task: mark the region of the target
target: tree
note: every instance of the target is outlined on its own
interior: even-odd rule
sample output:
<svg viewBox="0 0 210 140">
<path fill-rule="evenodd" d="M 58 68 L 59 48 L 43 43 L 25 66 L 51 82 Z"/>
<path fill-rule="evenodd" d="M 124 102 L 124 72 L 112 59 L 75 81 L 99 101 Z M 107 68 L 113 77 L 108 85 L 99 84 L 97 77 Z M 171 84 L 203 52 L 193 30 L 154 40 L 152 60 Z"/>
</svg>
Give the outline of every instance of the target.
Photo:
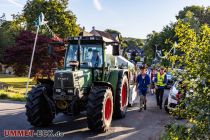
<svg viewBox="0 0 210 140">
<path fill-rule="evenodd" d="M 20 33 L 19 32 L 25 29 L 24 18 L 25 17 L 21 17 L 23 16 L 16 14 L 18 15 L 13 14 L 12 17 L 13 15 L 13 20 L 11 21 L 7 21 L 5 18 L 2 23 L 1 21 L 0 30 L 0 61 L 4 62 L 3 57 L 4 52 L 6 48 L 15 44 L 15 40 L 16 36 Z"/>
<path fill-rule="evenodd" d="M 15 37 L 19 32 L 16 27 L 12 25 L 14 25 L 12 21 L 5 21 L 5 23 L 4 21 L 0 27 L 0 61 L 3 62 L 3 58 L 4 50 L 9 46 L 13 45 L 15 42 Z"/>
<path fill-rule="evenodd" d="M 176 48 L 182 52 L 182 55 L 171 56 L 169 59 L 172 63 L 179 61 L 181 65 L 185 64 L 185 72 L 178 76 L 182 81 L 188 85 L 186 90 L 193 89 L 193 94 L 183 100 L 177 108 L 177 109 L 174 113 L 179 115 L 187 119 L 188 121 L 187 123 L 179 125 L 175 124 L 170 124 L 167 129 L 165 137 L 162 139 L 173 139 L 171 140 L 180 139 L 187 139 L 191 140 L 204 139 L 209 139 L 209 118 L 210 114 L 209 110 L 210 102 L 210 98 L 209 94 L 210 92 L 209 88 L 210 83 L 209 79 L 210 79 L 210 46 L 210 29 L 207 24 L 201 25 L 199 29 L 199 34 L 192 28 L 190 23 L 183 22 L 180 19 L 175 27 L 175 32 L 179 42 Z M 187 107 L 182 107 L 186 104 L 187 102 Z"/>
<path fill-rule="evenodd" d="M 143 40 L 141 39 L 136 39 L 137 45 L 137 47 L 142 48 L 144 44 Z"/>
<path fill-rule="evenodd" d="M 13 66 L 15 74 L 19 76 L 24 76 L 27 74 L 32 52 L 35 35 L 35 34 L 32 33 L 28 31 L 21 31 L 19 35 L 16 37 L 16 41 L 14 45 L 14 46 L 9 47 L 5 50 L 4 59 L 6 63 L 7 64 Z M 34 60 L 32 70 L 32 76 L 34 76 L 37 74 L 48 77 L 48 79 L 51 75 L 53 67 L 54 68 L 56 68 L 62 65 L 61 62 L 63 60 L 64 52 L 64 48 L 61 46 L 56 46 L 54 50 L 55 50 L 55 54 L 53 56 L 49 56 L 48 53 L 48 44 L 54 40 L 42 35 L 39 35 L 38 37 L 36 49 L 34 57 Z"/>
<path fill-rule="evenodd" d="M 151 61 L 155 56 L 156 47 L 157 45 L 157 50 L 160 50 L 162 53 L 163 54 L 169 51 L 173 45 L 176 40 L 177 42 L 177 39 L 175 35 L 174 28 L 175 24 L 172 24 L 171 22 L 171 24 L 164 27 L 160 33 L 154 32 L 151 34 L 147 36 L 147 42 L 144 48 L 145 50 L 145 55 L 148 56 L 148 59 L 146 60 Z M 162 64 L 166 66 L 168 66 L 169 65 L 168 60 L 162 60 Z M 152 54 L 151 52 L 152 50 Z M 149 63 L 148 61 L 147 63 Z"/>
<path fill-rule="evenodd" d="M 119 31 L 111 29 L 108 29 L 104 30 L 104 31 L 111 34 L 116 34 L 121 35 L 121 33 Z"/>
<path fill-rule="evenodd" d="M 128 46 L 133 47 L 137 47 L 142 48 L 144 44 L 143 40 L 142 39 L 127 37 L 128 38 L 125 37 L 124 39 L 128 48 Z"/>
<path fill-rule="evenodd" d="M 76 17 L 72 12 L 72 11 L 67 10 L 68 2 L 68 0 L 47 0 L 49 1 L 43 0 L 28 0 L 23 10 L 23 14 L 22 14 L 25 19 L 27 23 L 27 30 L 35 31 L 35 22 L 34 24 L 35 19 L 39 16 L 41 12 L 44 13 L 45 17 L 45 21 L 46 19 L 50 28 L 54 33 L 59 34 L 60 37 L 65 38 L 69 36 L 74 36 L 79 34 L 80 30 L 77 24 L 76 23 Z M 42 30 L 42 33 L 49 33 L 45 31 L 47 30 Z"/>
<path fill-rule="evenodd" d="M 142 57 L 139 56 L 135 57 L 135 62 L 140 62 L 141 58 Z"/>
<path fill-rule="evenodd" d="M 145 58 L 145 63 L 150 65 L 155 57 L 156 45 L 157 45 L 159 49 L 160 45 L 159 46 L 160 42 L 159 33 L 154 31 L 150 34 L 148 35 L 147 36 L 146 42 L 144 48 L 144 52 L 146 59 Z"/>
<path fill-rule="evenodd" d="M 131 39 L 127 41 L 129 46 L 134 47 L 138 46 L 138 42 L 134 39 Z"/>
<path fill-rule="evenodd" d="M 3 14 L 0 18 L 0 27 L 2 24 L 3 23 L 6 21 L 5 14 L 4 12 Z"/>
<path fill-rule="evenodd" d="M 164 54 L 168 52 L 171 48 L 173 46 L 174 42 L 178 42 L 177 36 L 175 34 L 175 27 L 177 23 L 176 21 L 175 23 L 171 23 L 171 24 L 164 27 L 161 32 L 158 33 L 154 32 L 148 35 L 147 38 L 144 48 L 145 52 L 146 59 L 146 63 L 151 63 L 152 60 L 154 60 L 155 54 L 155 49 L 156 51 L 155 45 L 157 45 L 157 49 L 162 51 L 162 54 Z M 183 9 L 184 10 L 179 11 L 178 15 L 176 16 L 177 20 L 182 20 L 182 21 L 187 23 L 191 25 L 189 26 L 194 29 L 197 32 L 195 33 L 199 33 L 200 29 L 200 26 L 204 24 L 205 23 L 209 25 L 210 17 L 210 7 L 206 7 L 194 6 L 188 6 Z M 164 65 L 167 66 L 171 65 L 169 61 L 167 59 L 163 59 L 161 62 L 163 66 Z M 176 54 L 181 55 L 181 53 L 178 49 L 176 52 Z"/>
<path fill-rule="evenodd" d="M 195 20 L 193 21 L 198 23 L 197 24 L 199 23 L 199 25 L 202 25 L 206 23 L 207 24 L 210 26 L 210 7 L 206 7 L 206 8 L 202 6 L 203 7 L 199 6 L 195 6 L 195 5 L 193 6 L 188 6 L 183 9 L 184 10 L 179 11 L 178 15 L 176 16 L 177 20 L 179 19 L 183 20 L 187 20 L 189 23 L 189 19 Z"/>
</svg>

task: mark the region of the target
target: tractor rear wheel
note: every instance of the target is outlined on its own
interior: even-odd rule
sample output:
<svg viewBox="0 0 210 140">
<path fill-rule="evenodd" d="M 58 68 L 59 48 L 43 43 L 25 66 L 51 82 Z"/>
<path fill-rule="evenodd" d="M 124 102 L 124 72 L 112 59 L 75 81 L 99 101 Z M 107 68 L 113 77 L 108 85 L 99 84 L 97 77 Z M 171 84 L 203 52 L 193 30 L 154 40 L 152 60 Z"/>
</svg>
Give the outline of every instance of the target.
<svg viewBox="0 0 210 140">
<path fill-rule="evenodd" d="M 125 75 L 123 76 L 118 80 L 117 89 L 115 102 L 114 115 L 115 118 L 121 118 L 125 117 L 126 111 L 127 111 L 129 91 L 128 82 L 127 76 Z"/>
<path fill-rule="evenodd" d="M 36 126 L 47 126 L 52 123 L 53 118 L 54 120 L 55 114 L 55 108 L 53 105 L 53 103 L 49 96 L 49 95 L 53 93 L 48 93 L 53 90 L 49 87 L 51 86 L 42 85 L 38 85 L 38 86 L 32 89 L 28 94 L 27 100 L 26 103 L 26 114 L 27 118 L 31 125 Z M 49 97 L 48 101 L 45 96 L 45 95 Z M 49 100 L 50 98 L 51 102 Z"/>
<path fill-rule="evenodd" d="M 113 98 L 111 89 L 107 87 L 103 86 L 99 86 L 97 87 L 93 87 L 88 98 L 87 111 L 87 116 L 88 128 L 91 130 L 99 132 L 103 132 L 108 131 L 109 128 L 111 124 L 113 112 Z"/>
</svg>

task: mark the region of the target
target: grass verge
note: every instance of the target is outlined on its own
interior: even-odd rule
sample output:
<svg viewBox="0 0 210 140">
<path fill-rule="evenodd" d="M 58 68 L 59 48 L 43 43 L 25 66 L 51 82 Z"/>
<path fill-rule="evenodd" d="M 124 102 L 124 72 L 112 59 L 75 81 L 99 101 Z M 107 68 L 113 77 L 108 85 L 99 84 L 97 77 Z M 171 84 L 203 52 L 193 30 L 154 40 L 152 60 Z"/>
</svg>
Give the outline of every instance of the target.
<svg viewBox="0 0 210 140">
<path fill-rule="evenodd" d="M 7 93 L 3 92 L 0 91 L 0 99 L 9 99 L 15 101 L 24 101 L 22 102 L 26 101 L 26 96 L 22 94 L 16 93 L 11 93 L 5 92 Z"/>
<path fill-rule="evenodd" d="M 26 87 L 27 77 L 17 77 L 9 75 L 2 75 L 1 73 L 0 78 L 0 83 L 1 87 L 0 92 L 0 99 L 7 99 L 17 101 L 26 101 L 26 95 L 25 97 Z M 35 84 L 35 82 L 31 80 L 33 79 L 30 79 L 29 89 L 30 91 L 31 87 Z"/>
</svg>

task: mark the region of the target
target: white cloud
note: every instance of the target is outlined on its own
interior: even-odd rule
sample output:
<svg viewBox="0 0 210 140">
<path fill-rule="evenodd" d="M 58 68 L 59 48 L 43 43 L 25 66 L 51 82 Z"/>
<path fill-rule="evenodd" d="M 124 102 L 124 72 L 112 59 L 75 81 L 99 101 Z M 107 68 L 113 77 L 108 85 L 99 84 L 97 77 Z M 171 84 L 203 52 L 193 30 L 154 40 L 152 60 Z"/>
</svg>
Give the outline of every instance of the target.
<svg viewBox="0 0 210 140">
<path fill-rule="evenodd" d="M 17 2 L 15 1 L 17 0 L 6 0 L 9 2 L 17 6 L 22 8 L 23 6 L 23 5 Z"/>
<path fill-rule="evenodd" d="M 102 10 L 102 6 L 101 5 L 100 0 L 93 0 L 93 3 L 95 7 L 98 11 L 101 11 Z"/>
</svg>

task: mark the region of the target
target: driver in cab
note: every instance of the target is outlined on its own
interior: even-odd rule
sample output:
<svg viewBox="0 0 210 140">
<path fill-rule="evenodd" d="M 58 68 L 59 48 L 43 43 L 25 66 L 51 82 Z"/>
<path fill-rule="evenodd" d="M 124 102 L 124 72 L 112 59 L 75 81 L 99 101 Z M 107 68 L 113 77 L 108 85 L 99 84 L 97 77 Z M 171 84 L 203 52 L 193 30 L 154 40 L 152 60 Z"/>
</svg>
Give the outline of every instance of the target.
<svg viewBox="0 0 210 140">
<path fill-rule="evenodd" d="M 101 59 L 99 53 L 99 51 L 97 50 L 93 50 L 92 55 L 92 60 L 91 58 L 92 66 L 95 67 L 100 67 L 101 63 Z"/>
</svg>

